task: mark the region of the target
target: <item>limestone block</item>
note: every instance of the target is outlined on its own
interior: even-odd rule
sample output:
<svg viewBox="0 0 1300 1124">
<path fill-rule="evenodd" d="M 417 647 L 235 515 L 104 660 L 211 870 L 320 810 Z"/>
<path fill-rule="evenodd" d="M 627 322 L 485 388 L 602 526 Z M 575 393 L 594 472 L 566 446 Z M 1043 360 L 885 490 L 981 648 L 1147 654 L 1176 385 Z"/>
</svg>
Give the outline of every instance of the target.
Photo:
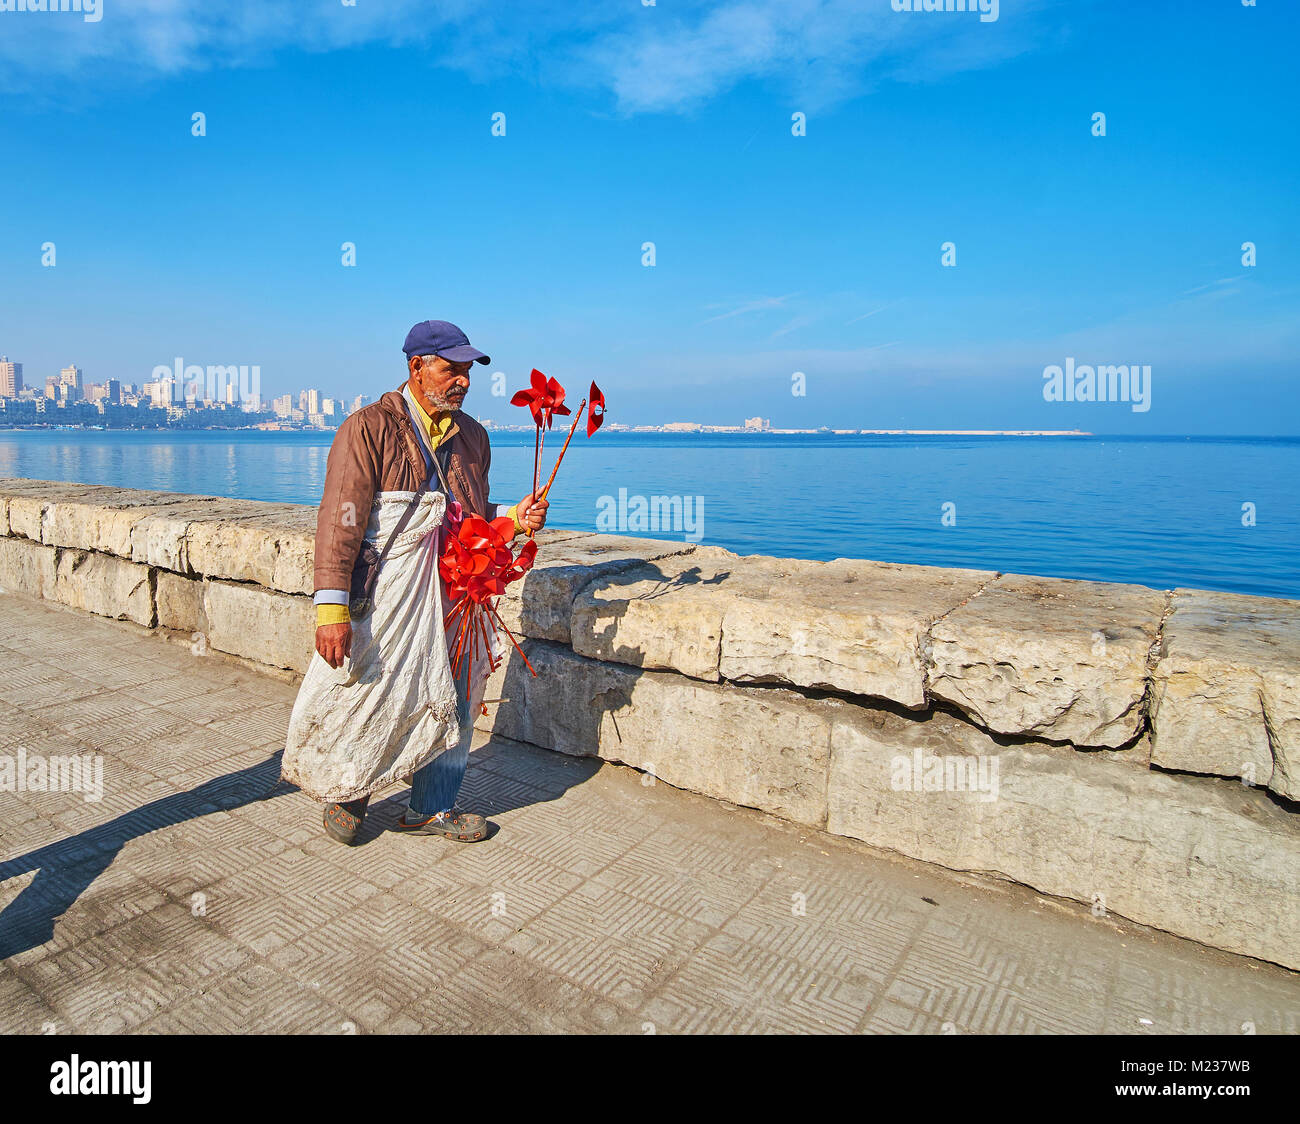
<svg viewBox="0 0 1300 1124">
<path fill-rule="evenodd" d="M 238 581 L 252 581 L 268 587 L 273 580 L 277 553 L 276 534 L 256 524 L 256 518 L 267 515 L 276 505 L 251 502 L 247 500 L 204 499 L 154 513 L 137 524 L 131 536 L 131 551 L 136 561 L 143 561 L 180 573 L 195 573 Z"/>
<path fill-rule="evenodd" d="M 714 549 L 713 554 L 680 554 L 610 572 L 605 570 L 574 599 L 570 637 L 575 651 L 585 656 L 644 668 L 675 670 L 694 678 L 718 681 L 724 616 L 738 597 L 761 598 L 778 577 L 779 567 L 773 559 L 748 559 Z"/>
<path fill-rule="evenodd" d="M 1135 738 L 1143 726 L 1148 657 L 1155 641 L 1166 599 L 1165 594 L 1145 587 L 1004 574 L 970 601 L 938 620 L 930 631 L 930 694 L 958 706 L 984 727 L 1000 733 L 1034 736 L 1084 746 L 1117 747 Z"/>
<path fill-rule="evenodd" d="M 85 495 L 54 498 L 46 504 L 42 526 L 43 540 L 55 546 L 94 551 L 131 559 L 140 563 L 153 563 L 151 559 L 132 552 L 132 530 L 152 512 L 177 510 L 215 501 L 181 494 L 140 490 L 104 488 Z M 170 565 L 166 560 L 155 564 Z"/>
<path fill-rule="evenodd" d="M 149 567 L 132 563 L 111 555 L 91 551 L 63 549 L 58 552 L 56 580 L 52 598 L 63 604 L 112 618 L 127 619 L 146 627 L 153 627 L 155 618 L 151 571 Z"/>
<path fill-rule="evenodd" d="M 572 611 L 575 597 L 585 586 L 607 575 L 617 573 L 637 563 L 691 551 L 690 544 L 616 536 L 594 535 L 568 536 L 558 540 L 545 538 L 538 535 L 539 547 L 536 565 L 524 578 L 509 587 L 497 606 L 503 621 L 517 636 L 526 636 L 569 643 Z"/>
<path fill-rule="evenodd" d="M 1300 870 L 1300 818 L 1275 805 L 1263 793 L 1232 782 L 1172 776 L 1130 764 L 1136 750 L 1080 752 L 1067 746 L 1002 746 L 970 724 L 942 711 L 909 718 L 834 702 L 827 830 L 949 868 L 998 874 L 1054 895 L 1103 906 L 1110 912 L 1230 951 L 1300 968 L 1300 896 L 1295 893 L 1296 870 Z M 955 787 L 961 764 L 969 780 L 973 761 L 976 777 L 996 778 L 996 799 L 985 798 L 994 785 Z"/>
<path fill-rule="evenodd" d="M 207 633 L 208 627 L 204 610 L 204 596 L 203 581 L 185 577 L 159 569 L 156 574 L 156 594 L 157 626 L 189 633 Z"/>
<path fill-rule="evenodd" d="M 720 669 L 723 678 L 736 681 L 777 682 L 888 699 L 913 709 L 926 706 L 923 643 L 932 621 L 969 598 L 995 578 L 994 572 L 911 566 L 869 561 L 839 559 L 825 563 L 776 560 L 781 570 L 770 586 L 734 598 L 723 619 Z"/>
<path fill-rule="evenodd" d="M 251 582 L 284 592 L 312 593 L 312 560 L 314 556 L 315 510 L 298 505 L 258 504 L 252 510 L 228 519 L 217 512 L 213 518 L 199 518 L 190 524 L 187 531 L 189 563 L 192 570 L 211 578 Z"/>
<path fill-rule="evenodd" d="M 1161 654 L 1152 672 L 1153 761 L 1164 768 L 1245 778 L 1293 800 L 1300 799 L 1300 602 L 1193 590 L 1175 590 L 1162 634 Z"/>
<path fill-rule="evenodd" d="M 208 622 L 208 641 L 213 648 L 271 666 L 305 672 L 314 649 L 315 621 L 314 607 L 309 597 L 289 595 L 256 586 L 210 581 L 205 583 L 203 608 Z"/>
<path fill-rule="evenodd" d="M 5 497 L 9 523 L 8 533 L 42 541 L 42 523 L 45 512 L 50 503 L 115 494 L 118 490 L 102 486 L 21 478 L 2 478 L 0 482 L 0 494 Z"/>
<path fill-rule="evenodd" d="M 539 676 L 532 678 L 517 653 L 511 653 L 503 670 L 488 684 L 487 697 L 505 694 L 510 700 L 493 708 L 492 730 L 501 735 L 565 753 L 596 756 L 633 765 L 670 784 L 814 826 L 823 825 L 830 728 L 823 706 L 789 691 L 704 683 L 669 673 L 643 671 L 584 658 L 553 642 L 527 641 L 524 647 Z"/>
<path fill-rule="evenodd" d="M 33 597 L 53 598 L 56 579 L 56 551 L 52 548 L 22 538 L 12 537 L 0 539 L 0 588 L 7 593 L 18 593 Z"/>
</svg>

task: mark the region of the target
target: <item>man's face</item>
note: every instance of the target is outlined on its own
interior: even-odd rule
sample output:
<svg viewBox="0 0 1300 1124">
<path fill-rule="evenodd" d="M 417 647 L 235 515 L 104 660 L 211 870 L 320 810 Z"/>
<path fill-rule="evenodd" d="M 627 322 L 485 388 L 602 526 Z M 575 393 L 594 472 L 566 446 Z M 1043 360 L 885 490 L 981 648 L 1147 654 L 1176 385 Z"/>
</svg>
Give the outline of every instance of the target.
<svg viewBox="0 0 1300 1124">
<path fill-rule="evenodd" d="M 460 409 L 470 385 L 470 371 L 473 361 L 453 362 L 437 356 L 412 357 L 411 364 L 411 374 L 421 392 L 437 411 L 455 411 Z"/>
</svg>

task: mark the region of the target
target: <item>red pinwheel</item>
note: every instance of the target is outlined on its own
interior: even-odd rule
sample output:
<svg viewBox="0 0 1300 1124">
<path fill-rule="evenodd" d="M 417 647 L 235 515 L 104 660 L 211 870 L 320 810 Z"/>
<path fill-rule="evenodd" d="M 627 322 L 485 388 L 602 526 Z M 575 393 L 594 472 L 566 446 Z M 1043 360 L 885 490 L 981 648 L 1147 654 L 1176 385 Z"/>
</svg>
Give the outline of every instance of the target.
<svg viewBox="0 0 1300 1124">
<path fill-rule="evenodd" d="M 504 631 L 531 671 L 535 673 L 518 643 L 498 615 L 494 599 L 503 594 L 509 584 L 521 578 L 533 566 L 538 544 L 530 540 L 515 557 L 510 545 L 514 535 L 513 521 L 505 516 L 491 521 L 472 515 L 448 524 L 446 540 L 438 564 L 451 606 L 444 619 L 445 627 L 454 633 L 448 643 L 453 675 L 458 680 L 468 658 L 471 668 L 479 650 L 488 655 L 493 670 L 499 661 L 492 657 L 491 634 L 498 628 Z"/>
<path fill-rule="evenodd" d="M 579 406 L 559 457 L 546 484 L 541 493 L 543 497 L 549 492 L 578 423 L 582 416 L 584 407 L 587 407 L 587 436 L 591 437 L 604 421 L 605 405 L 604 395 L 593 381 L 590 387 L 590 406 L 585 398 Z"/>
<path fill-rule="evenodd" d="M 604 421 L 605 402 L 604 395 L 593 381 L 590 386 L 587 427 L 587 436 L 591 437 Z"/>
<path fill-rule="evenodd" d="M 530 410 L 536 426 L 534 471 L 532 496 L 537 496 L 538 466 L 544 442 L 544 431 L 551 428 L 554 415 L 568 416 L 571 412 L 564 404 L 565 389 L 555 378 L 548 378 L 534 367 L 530 376 L 530 387 L 517 392 L 511 399 L 511 405 L 525 406 Z"/>
<path fill-rule="evenodd" d="M 548 378 L 541 372 L 534 368 L 531 372 L 531 384 L 529 388 L 517 392 L 511 399 L 511 405 L 527 406 L 532 414 L 535 423 L 538 427 L 551 428 L 554 415 L 568 416 L 571 411 L 564 405 L 565 389 L 555 378 Z"/>
</svg>

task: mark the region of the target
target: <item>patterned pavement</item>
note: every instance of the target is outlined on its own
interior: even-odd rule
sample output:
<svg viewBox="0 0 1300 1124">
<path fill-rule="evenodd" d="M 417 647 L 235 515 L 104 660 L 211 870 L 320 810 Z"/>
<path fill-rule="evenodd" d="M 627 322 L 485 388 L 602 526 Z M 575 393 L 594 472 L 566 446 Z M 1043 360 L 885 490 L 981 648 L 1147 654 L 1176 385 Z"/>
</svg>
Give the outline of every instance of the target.
<svg viewBox="0 0 1300 1124">
<path fill-rule="evenodd" d="M 487 814 L 497 829 L 487 842 L 465 846 L 387 831 L 402 809 L 404 789 L 393 788 L 373 805 L 359 846 L 347 849 L 323 837 L 318 805 L 278 781 L 278 762 L 295 686 L 129 625 L 4 593 L 0 598 L 0 762 L 59 755 L 98 754 L 103 758 L 103 800 L 89 803 L 81 792 L 0 791 L 0 1032 L 520 1032 L 1295 1033 L 1300 1030 L 1300 976 L 1046 899 L 1022 887 L 953 874 L 654 783 L 632 770 L 480 737 L 460 802 Z"/>
</svg>

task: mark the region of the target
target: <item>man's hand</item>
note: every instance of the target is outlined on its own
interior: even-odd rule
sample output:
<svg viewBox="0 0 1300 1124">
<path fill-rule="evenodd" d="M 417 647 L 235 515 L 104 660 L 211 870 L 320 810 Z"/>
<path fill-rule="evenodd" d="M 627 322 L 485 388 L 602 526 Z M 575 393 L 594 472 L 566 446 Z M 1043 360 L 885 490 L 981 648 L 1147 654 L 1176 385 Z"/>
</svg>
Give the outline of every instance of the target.
<svg viewBox="0 0 1300 1124">
<path fill-rule="evenodd" d="M 319 626 L 316 630 L 315 646 L 317 651 L 330 666 L 336 669 L 342 666 L 344 659 L 350 655 L 352 636 L 352 625 L 346 621 L 341 623 Z"/>
<path fill-rule="evenodd" d="M 543 528 L 545 524 L 548 506 L 548 502 L 544 497 L 534 500 L 533 494 L 529 493 L 517 505 L 518 520 L 526 532 L 530 530 L 534 532 Z"/>
</svg>

